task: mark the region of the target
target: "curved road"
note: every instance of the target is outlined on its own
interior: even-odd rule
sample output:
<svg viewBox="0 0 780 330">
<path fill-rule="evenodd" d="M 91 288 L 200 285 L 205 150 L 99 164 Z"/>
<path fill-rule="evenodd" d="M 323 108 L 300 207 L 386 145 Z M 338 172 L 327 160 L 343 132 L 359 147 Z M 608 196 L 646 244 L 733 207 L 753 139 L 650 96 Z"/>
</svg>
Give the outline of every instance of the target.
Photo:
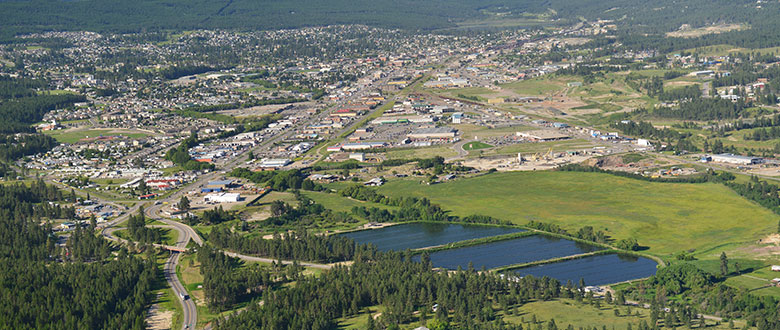
<svg viewBox="0 0 780 330">
<path fill-rule="evenodd" d="M 153 244 L 154 246 L 164 248 L 171 251 L 171 255 L 165 264 L 163 270 L 165 278 L 171 288 L 182 306 L 183 314 L 183 320 L 182 329 L 196 328 L 197 320 L 197 310 L 194 302 L 190 299 L 186 289 L 181 283 L 176 275 L 176 268 L 181 254 L 178 250 L 184 250 L 191 239 L 190 232 L 174 225 L 149 227 L 164 227 L 173 228 L 179 232 L 178 239 L 175 246 L 171 246 L 160 244 Z M 132 213 L 128 213 L 109 222 L 107 226 L 103 229 L 101 234 L 106 238 L 121 243 L 130 243 L 130 241 L 122 239 L 113 235 L 114 232 L 121 229 L 112 227 L 126 218 Z"/>
</svg>

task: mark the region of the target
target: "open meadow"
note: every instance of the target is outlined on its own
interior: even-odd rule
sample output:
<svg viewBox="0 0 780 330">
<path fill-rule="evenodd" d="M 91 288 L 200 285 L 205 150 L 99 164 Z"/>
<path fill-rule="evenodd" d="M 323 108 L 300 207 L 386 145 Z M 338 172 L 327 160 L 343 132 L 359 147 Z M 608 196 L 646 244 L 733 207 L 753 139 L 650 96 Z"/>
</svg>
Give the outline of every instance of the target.
<svg viewBox="0 0 780 330">
<path fill-rule="evenodd" d="M 410 196 L 427 197 L 455 215 L 464 216 L 475 214 L 487 215 L 521 224 L 534 220 L 558 224 L 573 233 L 583 226 L 592 226 L 597 230 L 603 230 L 614 239 L 636 238 L 641 246 L 647 246 L 649 253 L 660 256 L 668 256 L 679 251 L 695 249 L 698 254 L 723 246 L 753 242 L 775 230 L 780 216 L 739 196 L 725 186 L 713 183 L 685 184 L 649 182 L 596 173 L 564 172 L 511 172 L 491 174 L 475 178 L 427 186 L 412 180 L 391 181 L 379 189 L 381 193 L 393 196 Z"/>
</svg>

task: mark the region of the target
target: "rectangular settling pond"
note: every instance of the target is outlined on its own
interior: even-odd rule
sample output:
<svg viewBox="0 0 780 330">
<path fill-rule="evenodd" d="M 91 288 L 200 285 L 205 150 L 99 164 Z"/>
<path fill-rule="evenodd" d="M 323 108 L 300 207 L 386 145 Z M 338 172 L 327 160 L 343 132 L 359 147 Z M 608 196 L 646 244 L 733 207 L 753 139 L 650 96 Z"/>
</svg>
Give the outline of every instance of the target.
<svg viewBox="0 0 780 330">
<path fill-rule="evenodd" d="M 579 243 L 573 241 L 540 235 L 536 235 L 514 239 L 449 250 L 445 250 L 431 253 L 430 258 L 434 267 L 453 269 L 461 268 L 466 269 L 470 261 L 476 269 L 480 269 L 484 266 L 487 269 L 556 258 L 602 250 L 600 247 Z"/>
<path fill-rule="evenodd" d="M 393 250 L 400 251 L 441 245 L 461 241 L 526 231 L 518 228 L 478 225 L 471 225 L 440 223 L 409 223 L 374 229 L 351 232 L 342 234 L 344 236 L 354 240 L 357 244 L 365 244 L 370 243 L 376 246 L 378 250 L 383 251 Z"/>
<path fill-rule="evenodd" d="M 520 276 L 532 275 L 536 277 L 546 276 L 557 279 L 563 284 L 570 280 L 575 285 L 579 284 L 580 278 L 584 279 L 585 285 L 599 285 L 612 284 L 625 281 L 648 277 L 656 273 L 656 262 L 647 258 L 614 254 L 606 254 L 587 257 L 554 263 L 535 266 L 509 271 Z"/>
</svg>

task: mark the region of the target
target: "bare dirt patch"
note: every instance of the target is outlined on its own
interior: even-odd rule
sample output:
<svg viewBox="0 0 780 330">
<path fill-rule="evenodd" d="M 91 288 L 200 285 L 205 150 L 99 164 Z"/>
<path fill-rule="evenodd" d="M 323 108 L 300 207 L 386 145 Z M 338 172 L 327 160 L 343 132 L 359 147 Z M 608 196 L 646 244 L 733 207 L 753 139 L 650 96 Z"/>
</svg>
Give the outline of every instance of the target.
<svg viewBox="0 0 780 330">
<path fill-rule="evenodd" d="M 778 246 L 780 246 L 780 234 L 772 234 L 760 240 L 757 242 L 760 244 L 768 244 Z"/>
<path fill-rule="evenodd" d="M 147 319 L 148 329 L 157 330 L 168 329 L 172 329 L 172 323 L 174 312 L 172 311 L 165 311 L 161 310 L 159 304 L 153 304 L 149 309 Z"/>
<path fill-rule="evenodd" d="M 740 30 L 746 28 L 746 26 L 742 24 L 722 24 L 718 25 L 699 28 L 691 28 L 686 24 L 681 27 L 678 31 L 668 32 L 665 36 L 672 37 L 693 38 L 705 35 L 712 34 L 717 34 L 730 31 L 736 30 Z"/>
<path fill-rule="evenodd" d="M 688 81 L 670 81 L 670 82 L 665 83 L 666 87 L 681 87 L 686 86 L 697 85 L 700 83 Z"/>
</svg>

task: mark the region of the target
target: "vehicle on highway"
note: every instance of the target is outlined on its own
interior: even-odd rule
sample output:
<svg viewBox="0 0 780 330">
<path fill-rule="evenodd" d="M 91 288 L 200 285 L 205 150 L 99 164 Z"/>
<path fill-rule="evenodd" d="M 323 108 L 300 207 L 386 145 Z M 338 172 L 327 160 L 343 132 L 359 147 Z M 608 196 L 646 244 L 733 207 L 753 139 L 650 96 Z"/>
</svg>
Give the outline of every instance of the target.
<svg viewBox="0 0 780 330">
<path fill-rule="evenodd" d="M 190 297 L 188 295 L 184 293 L 181 293 L 179 294 L 182 300 L 186 300 Z"/>
</svg>

